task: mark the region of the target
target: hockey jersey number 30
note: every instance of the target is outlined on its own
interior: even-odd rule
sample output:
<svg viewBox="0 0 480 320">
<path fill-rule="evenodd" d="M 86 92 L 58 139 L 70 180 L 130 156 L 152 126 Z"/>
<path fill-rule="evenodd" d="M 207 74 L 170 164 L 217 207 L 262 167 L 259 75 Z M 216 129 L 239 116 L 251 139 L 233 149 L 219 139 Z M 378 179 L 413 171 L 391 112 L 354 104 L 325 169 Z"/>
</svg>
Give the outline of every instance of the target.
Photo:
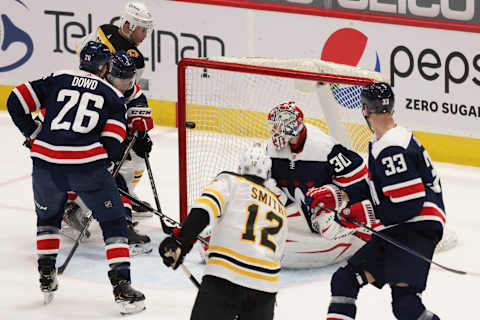
<svg viewBox="0 0 480 320">
<path fill-rule="evenodd" d="M 242 286 L 266 292 L 277 292 L 280 268 L 280 262 L 283 252 L 287 233 L 286 210 L 274 194 L 263 186 L 256 183 L 243 176 L 231 173 L 223 172 L 214 179 L 204 190 L 202 196 L 197 199 L 193 207 L 205 209 L 209 214 L 212 227 L 212 231 L 205 274 L 217 276 Z"/>
</svg>

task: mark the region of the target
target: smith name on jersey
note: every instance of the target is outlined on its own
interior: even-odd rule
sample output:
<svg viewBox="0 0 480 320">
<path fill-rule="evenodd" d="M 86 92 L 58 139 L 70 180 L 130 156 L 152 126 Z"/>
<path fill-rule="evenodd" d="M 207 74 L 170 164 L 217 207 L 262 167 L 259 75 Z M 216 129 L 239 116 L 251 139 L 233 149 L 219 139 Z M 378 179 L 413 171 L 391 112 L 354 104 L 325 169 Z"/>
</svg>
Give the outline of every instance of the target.
<svg viewBox="0 0 480 320">
<path fill-rule="evenodd" d="M 370 155 L 369 160 L 369 171 L 375 184 L 373 200 L 376 217 L 388 228 L 401 223 L 412 223 L 421 230 L 430 229 L 442 232 L 446 219 L 440 181 L 428 153 L 421 144 L 409 130 L 400 126 L 396 126 L 388 131 L 377 141 L 373 135 L 369 148 Z"/>
<path fill-rule="evenodd" d="M 363 187 L 368 189 L 366 182 L 368 170 L 362 158 L 356 153 L 346 148 L 339 144 L 331 137 L 326 134 L 319 128 L 309 124 L 305 124 L 306 128 L 306 139 L 303 147 L 300 152 L 296 153 L 292 152 L 289 145 L 281 150 L 276 150 L 271 140 L 267 145 L 267 150 L 268 154 L 272 159 L 272 176 L 286 193 L 291 201 L 296 201 L 302 205 L 303 212 L 307 213 L 304 201 L 305 194 L 311 187 L 320 187 L 326 184 L 333 183 L 347 190 L 357 183 L 361 183 Z M 310 227 L 311 227 L 310 219 L 306 219 Z M 352 203 L 358 200 L 352 197 Z"/>
<path fill-rule="evenodd" d="M 126 137 L 126 107 L 121 92 L 104 80 L 90 73 L 83 71 L 66 70 L 57 72 L 45 78 L 25 83 L 15 88 L 9 98 L 7 103 L 8 109 L 14 122 L 26 137 L 30 137 L 36 124 L 32 118 L 31 113 L 44 108 L 45 112 L 41 129 L 32 144 L 31 157 L 36 165 L 44 166 L 55 165 L 58 170 L 83 170 L 97 166 L 106 166 L 109 161 L 118 159 L 122 152 L 121 143 Z"/>
<path fill-rule="evenodd" d="M 287 233 L 286 212 L 285 208 L 273 193 L 262 185 L 256 183 L 247 176 L 242 176 L 228 172 L 223 172 L 216 177 L 204 190 L 193 206 L 207 211 L 210 217 L 212 232 L 208 252 L 208 259 L 205 274 L 217 276 L 242 286 L 267 292 L 277 292 L 280 269 L 280 262 L 283 252 Z"/>
</svg>

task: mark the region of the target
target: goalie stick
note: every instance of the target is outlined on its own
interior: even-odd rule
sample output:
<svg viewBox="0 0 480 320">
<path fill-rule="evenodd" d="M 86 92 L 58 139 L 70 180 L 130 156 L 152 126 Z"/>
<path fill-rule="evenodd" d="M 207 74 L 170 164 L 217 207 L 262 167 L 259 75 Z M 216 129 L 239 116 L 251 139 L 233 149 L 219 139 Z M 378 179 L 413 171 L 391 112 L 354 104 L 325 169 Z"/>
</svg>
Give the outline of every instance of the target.
<svg viewBox="0 0 480 320">
<path fill-rule="evenodd" d="M 399 248 L 416 257 L 447 271 L 457 274 L 464 275 L 479 276 L 479 274 L 451 268 L 438 263 L 426 257 L 420 253 L 406 246 L 390 237 L 379 232 L 367 226 L 362 223 L 357 221 L 354 219 L 347 217 L 341 215 L 339 211 L 332 208 L 322 203 L 320 203 L 321 206 L 335 213 L 338 218 L 355 224 L 369 231 L 373 234 L 385 241 Z"/>
<path fill-rule="evenodd" d="M 91 213 L 85 225 L 78 236 L 73 246 L 63 264 L 57 270 L 58 274 L 63 274 L 70 261 L 77 249 L 83 236 L 87 230 L 93 218 L 93 213 Z M 135 131 L 131 140 L 126 148 L 122 158 L 115 168 L 112 175 L 116 178 L 123 164 L 127 158 L 129 153 L 135 142 L 137 137 L 137 132 Z"/>
<path fill-rule="evenodd" d="M 162 213 L 161 207 L 159 199 L 152 172 L 148 154 L 145 152 L 145 162 L 152 190 L 154 196 L 157 209 L 159 213 Z M 188 268 L 182 263 L 180 266 L 182 270 L 189 279 L 198 289 L 200 285 L 197 279 L 193 276 Z M 171 235 L 173 234 L 172 229 L 166 225 L 161 216 L 159 216 L 160 224 L 161 222 L 162 229 L 165 234 Z"/>
</svg>

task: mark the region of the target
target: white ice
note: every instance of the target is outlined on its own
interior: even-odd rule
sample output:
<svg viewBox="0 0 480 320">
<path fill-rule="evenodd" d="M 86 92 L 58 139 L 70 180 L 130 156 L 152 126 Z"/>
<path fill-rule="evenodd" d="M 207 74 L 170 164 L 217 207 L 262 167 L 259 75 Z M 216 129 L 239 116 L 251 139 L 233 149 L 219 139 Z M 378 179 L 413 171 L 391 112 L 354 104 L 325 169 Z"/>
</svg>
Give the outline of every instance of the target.
<svg viewBox="0 0 480 320">
<path fill-rule="evenodd" d="M 93 237 L 79 247 L 65 273 L 59 277 L 60 286 L 52 303 L 44 307 L 38 285 L 35 249 L 36 217 L 34 211 L 31 183 L 31 161 L 27 150 L 22 145 L 23 139 L 5 112 L 0 112 L 0 136 L 3 140 L 2 144 L 1 161 L 3 172 L 0 176 L 0 271 L 0 319 L 117 319 L 121 318 L 114 304 L 110 285 L 106 276 L 107 266 L 98 224 L 93 225 Z M 469 319 L 479 319 L 477 306 L 480 287 L 480 248 L 478 234 L 480 227 L 479 201 L 480 191 L 480 167 L 470 167 L 441 163 L 434 163 L 442 179 L 449 228 L 457 233 L 459 243 L 455 248 L 438 254 L 433 259 L 439 263 L 455 268 L 478 273 L 472 276 L 458 275 L 433 267 L 431 271 L 427 289 L 422 296 L 426 306 L 444 320 Z M 151 236 L 154 247 L 153 253 L 147 256 L 137 256 L 132 259 L 132 275 L 134 287 L 144 292 L 146 296 L 147 311 L 128 317 L 134 319 L 188 319 L 197 290 L 180 270 L 173 271 L 164 267 L 157 253 L 158 243 L 163 238 L 158 217 L 140 219 L 139 230 Z M 330 299 L 329 283 L 331 275 L 339 265 L 326 268 L 294 271 L 282 270 L 282 288 L 278 295 L 275 319 L 324 319 Z M 154 146 L 151 156 L 151 162 L 163 211 L 173 218 L 178 219 L 178 175 L 177 134 L 175 128 L 156 128 L 152 135 Z M 378 290 L 367 286 L 362 289 L 357 302 L 358 310 L 357 320 L 394 319 L 391 310 L 389 289 Z M 184 263 L 201 280 L 203 266 L 195 247 Z M 137 191 L 141 198 L 155 204 L 148 179 L 144 177 Z M 70 240 L 63 240 L 57 264 L 62 263 L 72 244 Z"/>
</svg>

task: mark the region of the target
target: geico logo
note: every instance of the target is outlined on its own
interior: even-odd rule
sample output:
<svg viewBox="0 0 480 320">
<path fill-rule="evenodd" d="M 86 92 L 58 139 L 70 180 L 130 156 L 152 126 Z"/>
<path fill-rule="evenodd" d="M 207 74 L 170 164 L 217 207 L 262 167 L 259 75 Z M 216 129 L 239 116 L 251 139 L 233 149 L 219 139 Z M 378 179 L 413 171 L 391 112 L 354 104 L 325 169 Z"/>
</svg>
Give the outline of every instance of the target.
<svg viewBox="0 0 480 320">
<path fill-rule="evenodd" d="M 465 55 L 458 51 L 454 51 L 450 53 L 445 57 L 441 57 L 435 50 L 429 48 L 423 49 L 416 58 L 406 46 L 396 46 L 390 56 L 390 76 L 392 87 L 395 83 L 396 77 L 405 78 L 411 76 L 415 69 L 415 61 L 417 61 L 417 68 L 418 72 L 422 78 L 428 81 L 435 81 L 439 78 L 443 77 L 444 85 L 444 93 L 450 93 L 451 83 L 458 84 L 464 83 L 469 78 L 471 66 L 477 71 L 480 71 L 480 54 L 475 55 L 470 62 Z M 480 79 L 476 77 L 472 77 L 471 81 L 480 87 Z M 406 55 L 408 62 L 407 67 L 402 63 Z M 439 70 L 440 72 L 434 71 Z"/>
<path fill-rule="evenodd" d="M 387 0 L 338 0 L 338 5 L 343 8 L 355 10 L 367 10 L 385 13 L 396 14 L 410 14 L 415 16 L 432 18 L 437 17 L 442 17 L 453 20 L 468 21 L 473 19 L 475 12 L 475 1 L 468 0 L 462 1 L 455 1 L 441 0 L 439 4 L 433 1 L 417 0 L 405 0 L 387 1 L 390 3 L 383 3 Z M 287 0 L 290 2 L 297 2 L 294 0 Z"/>
</svg>

